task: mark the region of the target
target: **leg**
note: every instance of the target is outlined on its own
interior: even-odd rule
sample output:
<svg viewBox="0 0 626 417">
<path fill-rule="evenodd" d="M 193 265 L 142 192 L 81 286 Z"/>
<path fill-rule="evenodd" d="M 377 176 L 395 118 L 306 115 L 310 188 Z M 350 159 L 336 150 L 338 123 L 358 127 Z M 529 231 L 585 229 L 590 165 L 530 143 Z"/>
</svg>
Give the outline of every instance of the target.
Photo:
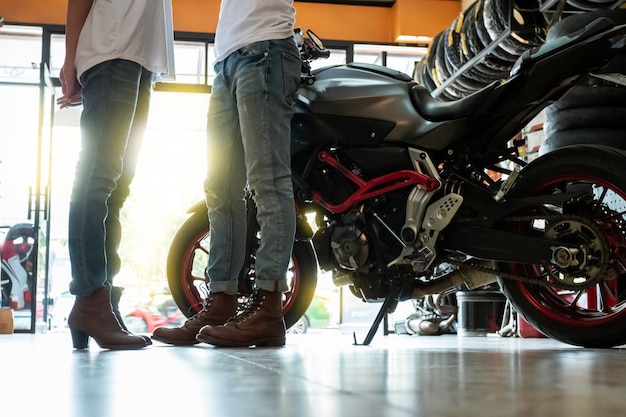
<svg viewBox="0 0 626 417">
<path fill-rule="evenodd" d="M 112 286 L 114 277 L 120 272 L 121 262 L 118 250 L 122 236 L 122 230 L 120 218 L 120 213 L 123 206 L 130 193 L 130 186 L 135 174 L 139 155 L 148 119 L 152 87 L 152 73 L 142 68 L 134 117 L 131 125 L 126 148 L 122 160 L 122 171 L 114 189 L 108 201 L 108 214 L 105 222 L 106 244 L 107 280 Z"/>
<path fill-rule="evenodd" d="M 291 254 L 295 230 L 295 212 L 290 158 L 292 102 L 300 80 L 300 62 L 294 42 L 290 39 L 283 41 L 276 41 L 251 45 L 250 54 L 258 54 L 264 50 L 268 51 L 264 68 L 255 63 L 251 69 L 248 62 L 242 65 L 239 79 L 248 89 L 239 87 L 238 102 L 242 134 L 246 158 L 247 179 L 257 207 L 257 219 L 260 225 L 261 243 L 256 256 L 256 284 L 258 288 L 270 291 L 288 291 L 286 273 Z"/>
<path fill-rule="evenodd" d="M 117 181 L 116 186 L 108 200 L 108 214 L 105 220 L 105 227 L 106 279 L 111 288 L 111 303 L 112 309 L 123 330 L 128 331 L 119 310 L 119 304 L 123 288 L 113 286 L 114 277 L 118 274 L 121 268 L 121 261 L 118 251 L 122 236 L 122 230 L 120 216 L 121 210 L 130 193 L 130 186 L 135 174 L 139 155 L 148 119 L 150 101 L 152 90 L 153 74 L 144 68 L 142 68 L 138 86 L 137 101 L 128 139 L 122 162 L 122 172 Z M 150 345 L 152 340 L 146 336 L 141 336 Z"/>
<path fill-rule="evenodd" d="M 72 266 L 72 279 L 69 290 L 78 297 L 67 321 L 72 332 L 75 348 L 85 348 L 90 337 L 94 337 L 100 346 L 111 349 L 129 349 L 145 347 L 147 342 L 141 337 L 130 335 L 122 329 L 112 310 L 110 286 L 107 282 L 106 231 L 105 225 L 109 210 L 109 200 L 122 173 L 124 157 L 137 103 L 142 70 L 140 65 L 125 60 L 113 60 L 100 64 L 86 72 L 82 77 L 84 109 L 81 118 L 82 146 L 76 171 L 70 206 L 69 225 L 69 249 Z"/>
<path fill-rule="evenodd" d="M 223 72 L 221 62 L 216 67 L 216 78 L 213 85 L 207 131 L 208 171 L 205 183 L 205 192 L 211 228 L 210 253 L 207 273 L 210 292 L 201 311 L 196 314 L 179 327 L 175 328 L 160 327 L 154 330 L 152 337 L 156 340 L 175 345 L 192 345 L 198 343 L 196 336 L 201 328 L 207 325 L 221 325 L 236 314 L 237 302 L 238 275 L 244 260 L 244 245 L 246 233 L 246 210 L 243 198 L 246 180 L 236 106 Z"/>
<path fill-rule="evenodd" d="M 123 168 L 122 164 L 136 107 L 141 66 L 120 60 L 104 62 L 86 72 L 82 78 L 83 86 L 83 112 L 81 117 L 82 145 L 76 170 L 70 205 L 69 220 L 69 249 L 72 266 L 72 281 L 69 288 L 73 294 L 81 296 L 89 295 L 107 283 L 106 232 L 105 224 L 109 213 L 109 200 L 116 187 Z"/>
<path fill-rule="evenodd" d="M 295 214 L 290 165 L 290 126 L 293 98 L 300 81 L 300 61 L 293 40 L 260 42 L 241 49 L 226 59 L 225 64 L 236 88 L 236 94 L 248 183 L 257 207 L 257 219 L 260 225 L 261 244 L 256 254 L 256 279 L 257 291 L 249 308 L 242 314 L 229 321 L 223 326 L 206 326 L 200 330 L 197 340 L 221 346 L 282 346 L 285 342 L 285 328 L 282 316 L 282 292 L 287 290 L 286 272 L 291 254 L 295 230 Z"/>
<path fill-rule="evenodd" d="M 210 254 L 207 269 L 208 283 L 211 292 L 223 292 L 235 295 L 238 285 L 237 279 L 245 258 L 246 220 L 246 208 L 244 198 L 244 191 L 246 180 L 243 150 L 236 99 L 233 91 L 236 87 L 232 82 L 232 77 L 224 63 L 217 63 L 216 74 L 211 97 L 207 127 L 208 171 L 204 189 L 211 229 Z"/>
</svg>

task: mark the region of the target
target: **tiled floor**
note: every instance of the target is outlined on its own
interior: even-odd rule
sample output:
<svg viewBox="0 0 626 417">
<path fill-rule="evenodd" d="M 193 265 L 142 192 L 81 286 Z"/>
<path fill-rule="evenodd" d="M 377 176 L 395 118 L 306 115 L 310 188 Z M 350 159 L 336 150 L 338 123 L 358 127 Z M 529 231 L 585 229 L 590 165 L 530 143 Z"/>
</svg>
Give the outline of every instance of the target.
<svg viewBox="0 0 626 417">
<path fill-rule="evenodd" d="M 72 351 L 68 333 L 0 335 L 0 417 L 113 417 L 140 416 L 283 417 L 334 416 L 418 417 L 555 416 L 582 417 L 623 416 L 626 412 L 626 349 L 581 349 L 546 339 L 531 339 L 488 337 L 377 335 L 370 346 L 353 346 L 351 336 L 341 336 L 337 330 L 302 335 L 288 335 L 286 348 L 258 349 L 219 349 L 206 345 L 174 347 L 159 343 L 140 351 L 104 351 L 93 344 L 89 351 Z"/>
</svg>

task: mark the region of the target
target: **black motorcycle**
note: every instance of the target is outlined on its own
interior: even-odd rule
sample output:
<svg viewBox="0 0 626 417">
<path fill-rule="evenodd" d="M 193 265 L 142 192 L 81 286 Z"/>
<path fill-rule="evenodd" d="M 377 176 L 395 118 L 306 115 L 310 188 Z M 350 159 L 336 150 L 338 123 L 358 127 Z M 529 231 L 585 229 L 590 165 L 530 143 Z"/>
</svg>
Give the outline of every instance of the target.
<svg viewBox="0 0 626 417">
<path fill-rule="evenodd" d="M 331 271 L 334 284 L 347 287 L 357 297 L 368 302 L 382 302 L 381 308 L 363 344 L 370 343 L 384 315 L 393 311 L 398 302 L 463 288 L 476 289 L 496 282 L 518 313 L 547 336 L 570 344 L 591 347 L 608 347 L 626 344 L 626 154 L 614 148 L 589 145 L 564 147 L 527 162 L 519 155 L 524 141 L 512 139 L 543 109 L 578 84 L 601 82 L 595 75 L 614 55 L 626 53 L 626 26 L 601 17 L 572 35 L 562 36 L 522 54 L 507 80 L 493 83 L 467 97 L 450 103 L 433 99 L 428 90 L 403 73 L 380 66 L 354 63 L 310 70 L 310 61 L 328 54 L 313 32 L 301 46 L 303 82 L 297 94 L 292 125 L 292 168 L 298 223 L 288 276 L 292 288 L 285 294 L 283 310 L 287 327 L 293 324 L 306 312 L 316 287 L 318 270 Z M 179 308 L 189 317 L 202 308 L 210 228 L 204 201 L 189 209 L 190 216 L 172 241 L 167 264 L 169 287 Z M 250 199 L 249 214 L 248 259 L 239 277 L 242 304 L 250 294 L 254 283 L 255 252 L 260 240 L 254 205 Z"/>
</svg>

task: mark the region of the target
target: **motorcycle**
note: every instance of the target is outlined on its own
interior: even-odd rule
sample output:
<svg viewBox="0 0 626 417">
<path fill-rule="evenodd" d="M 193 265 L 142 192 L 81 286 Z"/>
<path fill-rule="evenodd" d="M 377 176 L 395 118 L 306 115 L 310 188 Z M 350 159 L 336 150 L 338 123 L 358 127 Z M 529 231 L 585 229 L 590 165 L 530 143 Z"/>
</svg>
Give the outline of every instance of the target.
<svg viewBox="0 0 626 417">
<path fill-rule="evenodd" d="M 331 271 L 334 284 L 346 287 L 362 301 L 383 303 L 362 345 L 370 344 L 384 316 L 394 311 L 399 301 L 497 284 L 518 313 L 548 337 L 573 345 L 603 348 L 626 344 L 626 153 L 613 148 L 589 145 L 570 146 L 544 154 L 527 163 L 521 155 L 523 140 L 513 139 L 541 110 L 579 83 L 603 82 L 595 75 L 614 55 L 626 53 L 626 27 L 601 17 L 572 35 L 560 37 L 521 54 L 508 79 L 492 83 L 469 96 L 452 102 L 439 101 L 407 75 L 381 66 L 359 63 L 328 66 L 311 71 L 311 61 L 329 56 L 320 39 L 310 30 L 300 46 L 304 74 L 294 105 L 291 151 L 297 227 L 288 275 L 291 290 L 284 294 L 283 311 L 287 327 L 291 326 L 304 314 L 315 292 L 318 270 Z M 174 236 L 167 259 L 168 282 L 175 302 L 188 318 L 201 309 L 206 293 L 204 272 L 209 251 L 210 227 L 204 201 L 189 209 L 190 215 Z M 239 276 L 242 305 L 253 289 L 255 252 L 260 240 L 253 201 L 248 198 L 247 260 Z"/>
<path fill-rule="evenodd" d="M 32 296 L 33 254 L 33 250 L 35 239 L 35 231 L 31 223 L 19 223 L 12 226 L 4 226 L 0 228 L 8 228 L 7 232 L 0 244 L 0 259 L 1 263 L 0 268 L 0 288 L 2 296 L 1 307 L 10 307 L 15 310 L 29 309 Z"/>
<path fill-rule="evenodd" d="M 132 333 L 152 333 L 157 327 L 168 326 L 178 327 L 184 322 L 185 317 L 172 299 L 165 293 L 152 293 L 149 302 L 136 305 L 131 309 L 126 312 L 123 319 L 126 326 Z"/>
</svg>

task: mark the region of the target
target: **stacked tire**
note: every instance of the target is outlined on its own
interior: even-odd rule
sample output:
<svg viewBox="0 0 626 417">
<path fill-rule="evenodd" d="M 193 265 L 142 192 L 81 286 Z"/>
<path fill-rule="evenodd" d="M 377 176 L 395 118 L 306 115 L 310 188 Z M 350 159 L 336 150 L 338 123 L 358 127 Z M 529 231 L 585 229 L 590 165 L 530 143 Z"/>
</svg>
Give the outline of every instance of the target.
<svg viewBox="0 0 626 417">
<path fill-rule="evenodd" d="M 414 76 L 417 82 L 427 87 L 431 92 L 436 90 L 450 79 L 447 86 L 438 93 L 440 99 L 449 101 L 457 100 L 473 93 L 494 81 L 507 78 L 512 67 L 520 55 L 528 49 L 542 44 L 545 40 L 547 22 L 543 14 L 538 11 L 538 4 L 536 0 L 478 0 L 458 15 L 448 28 L 436 35 L 426 55 L 416 66 Z M 510 25 L 511 34 L 498 43 L 494 49 L 487 53 L 464 72 L 458 73 L 465 64 L 480 54 L 508 30 Z"/>
<path fill-rule="evenodd" d="M 541 146 L 539 153 L 543 154 L 565 146 L 579 144 L 599 144 L 626 149 L 626 87 L 598 78 L 588 84 L 576 86 L 564 95 L 556 102 L 546 108 L 544 128 L 546 139 Z M 626 10 L 602 10 L 569 16 L 553 26 L 548 33 L 547 40 L 572 33 L 598 18 L 605 17 L 612 19 L 616 24 L 626 24 Z M 604 68 L 599 72 L 609 74 L 613 73 L 626 74 L 626 56 L 617 56 Z"/>
<path fill-rule="evenodd" d="M 566 0 L 567 5 L 573 10 L 590 12 L 591 11 L 604 10 L 615 9 L 625 2 L 624 0 Z"/>
</svg>

